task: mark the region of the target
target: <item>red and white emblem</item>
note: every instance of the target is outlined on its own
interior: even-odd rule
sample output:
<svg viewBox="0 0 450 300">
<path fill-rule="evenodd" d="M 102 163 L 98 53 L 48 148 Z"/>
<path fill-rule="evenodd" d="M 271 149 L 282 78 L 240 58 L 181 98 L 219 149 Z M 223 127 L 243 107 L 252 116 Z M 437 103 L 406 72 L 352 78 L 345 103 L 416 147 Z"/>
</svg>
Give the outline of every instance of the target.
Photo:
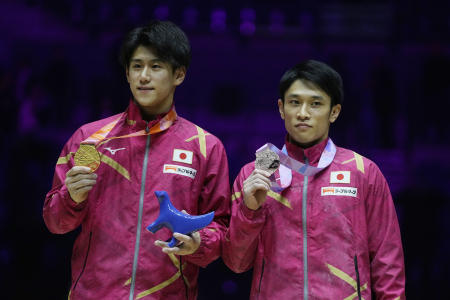
<svg viewBox="0 0 450 300">
<path fill-rule="evenodd" d="M 173 156 L 173 161 L 178 162 L 189 164 L 192 164 L 193 156 L 193 152 L 191 151 L 184 150 L 178 149 L 174 149 Z"/>
<path fill-rule="evenodd" d="M 340 183 L 349 184 L 350 182 L 350 171 L 332 171 L 330 175 L 330 183 Z"/>
</svg>

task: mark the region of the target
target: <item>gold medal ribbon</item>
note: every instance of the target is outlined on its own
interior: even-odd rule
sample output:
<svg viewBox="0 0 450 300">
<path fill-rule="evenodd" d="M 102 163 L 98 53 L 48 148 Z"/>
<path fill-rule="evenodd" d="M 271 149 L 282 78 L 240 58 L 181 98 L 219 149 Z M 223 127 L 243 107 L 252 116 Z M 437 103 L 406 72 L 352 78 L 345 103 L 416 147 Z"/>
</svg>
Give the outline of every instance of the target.
<svg viewBox="0 0 450 300">
<path fill-rule="evenodd" d="M 104 139 L 104 137 L 96 143 L 96 147 L 97 147 L 113 139 L 125 138 L 130 137 L 149 135 L 158 133 L 163 131 L 169 128 L 177 118 L 177 115 L 173 107 L 160 121 L 147 130 L 141 130 L 137 132 L 134 133 L 121 136 L 108 138 L 109 139 Z M 97 134 L 97 132 L 91 136 L 91 137 Z M 103 128 L 98 131 L 99 133 Z M 109 125 L 109 124 L 105 126 L 105 127 Z"/>
<path fill-rule="evenodd" d="M 99 146 L 111 140 L 115 139 L 148 135 L 159 133 L 169 128 L 177 118 L 177 114 L 173 106 L 172 109 L 157 123 L 147 130 L 141 130 L 137 132 L 121 136 L 106 138 L 106 137 L 111 131 L 122 117 L 122 115 L 117 119 L 110 123 L 109 123 L 94 133 L 82 142 L 74 157 L 75 166 L 85 166 L 90 167 L 93 173 L 100 165 L 100 155 L 97 150 Z"/>
</svg>

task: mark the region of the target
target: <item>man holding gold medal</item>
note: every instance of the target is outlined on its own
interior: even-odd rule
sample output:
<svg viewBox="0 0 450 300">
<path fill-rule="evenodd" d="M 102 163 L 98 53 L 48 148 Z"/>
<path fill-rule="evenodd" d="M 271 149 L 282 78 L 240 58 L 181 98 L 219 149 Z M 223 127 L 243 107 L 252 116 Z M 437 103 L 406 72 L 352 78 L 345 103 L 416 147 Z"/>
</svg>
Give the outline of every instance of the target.
<svg viewBox="0 0 450 300">
<path fill-rule="evenodd" d="M 253 267 L 253 279 L 250 299 L 281 299 L 285 300 L 332 299 L 385 299 L 396 300 L 405 299 L 405 273 L 401 237 L 395 209 L 387 183 L 377 166 L 371 161 L 352 151 L 335 146 L 328 135 L 330 124 L 336 121 L 340 113 L 343 94 L 342 81 L 338 73 L 322 62 L 308 60 L 296 65 L 285 72 L 280 81 L 278 107 L 288 133 L 282 150 L 268 143 L 256 151 L 256 161 L 244 166 L 234 182 L 232 200 L 232 213 L 229 229 L 223 240 L 223 260 L 234 272 L 243 272 Z"/>
<path fill-rule="evenodd" d="M 61 234 L 74 230 L 81 225 L 81 232 L 75 242 L 72 257 L 72 281 L 69 294 L 69 299 L 196 299 L 198 267 L 207 265 L 220 255 L 220 241 L 228 222 L 230 197 L 227 160 L 223 145 L 217 138 L 201 128 L 177 115 L 173 102 L 175 89 L 183 82 L 190 62 L 190 44 L 183 31 L 171 22 L 153 21 L 148 26 L 135 28 L 125 38 L 121 51 L 121 59 L 133 97 L 124 113 L 84 125 L 74 133 L 64 147 L 57 162 L 52 189 L 46 196 L 43 213 L 45 222 L 51 232 Z M 166 228 L 153 234 L 143 229 L 158 217 L 159 204 L 154 194 L 157 190 L 167 192 L 174 206 L 190 214 L 197 215 L 215 211 L 214 222 L 201 230 L 190 235 L 172 234 L 181 243 L 170 249 L 165 241 L 173 236 Z"/>
</svg>

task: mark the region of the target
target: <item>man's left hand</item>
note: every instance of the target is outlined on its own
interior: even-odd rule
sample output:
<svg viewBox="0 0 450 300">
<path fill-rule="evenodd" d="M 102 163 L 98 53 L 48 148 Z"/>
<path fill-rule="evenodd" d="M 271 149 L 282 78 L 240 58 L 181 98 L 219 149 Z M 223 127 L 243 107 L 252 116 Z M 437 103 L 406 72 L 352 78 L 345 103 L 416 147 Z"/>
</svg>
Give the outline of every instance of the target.
<svg viewBox="0 0 450 300">
<path fill-rule="evenodd" d="M 173 237 L 182 242 L 177 245 L 173 247 L 168 247 L 168 243 L 160 240 L 156 240 L 154 244 L 157 246 L 161 247 L 163 252 L 168 254 L 172 253 L 178 255 L 188 255 L 196 252 L 199 247 L 201 242 L 201 238 L 199 232 L 195 232 L 190 235 L 186 235 L 179 233 L 174 232 Z"/>
</svg>

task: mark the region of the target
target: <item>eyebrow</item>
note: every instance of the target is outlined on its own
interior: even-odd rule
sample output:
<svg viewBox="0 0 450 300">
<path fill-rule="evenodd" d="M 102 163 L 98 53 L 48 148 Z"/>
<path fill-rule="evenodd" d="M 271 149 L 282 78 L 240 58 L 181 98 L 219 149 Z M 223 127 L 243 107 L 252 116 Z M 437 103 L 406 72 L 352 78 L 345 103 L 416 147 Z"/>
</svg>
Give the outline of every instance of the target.
<svg viewBox="0 0 450 300">
<path fill-rule="evenodd" d="M 144 59 L 138 58 L 133 58 L 129 61 L 134 62 L 140 62 L 144 61 Z M 155 59 L 151 59 L 150 62 L 165 62 L 162 59 L 158 58 L 153 58 Z"/>
<path fill-rule="evenodd" d="M 285 98 L 296 98 L 307 97 L 311 98 L 315 100 L 323 100 L 324 98 L 320 95 L 315 95 L 311 96 L 307 95 L 298 94 L 292 93 L 294 94 L 290 94 Z"/>
</svg>

